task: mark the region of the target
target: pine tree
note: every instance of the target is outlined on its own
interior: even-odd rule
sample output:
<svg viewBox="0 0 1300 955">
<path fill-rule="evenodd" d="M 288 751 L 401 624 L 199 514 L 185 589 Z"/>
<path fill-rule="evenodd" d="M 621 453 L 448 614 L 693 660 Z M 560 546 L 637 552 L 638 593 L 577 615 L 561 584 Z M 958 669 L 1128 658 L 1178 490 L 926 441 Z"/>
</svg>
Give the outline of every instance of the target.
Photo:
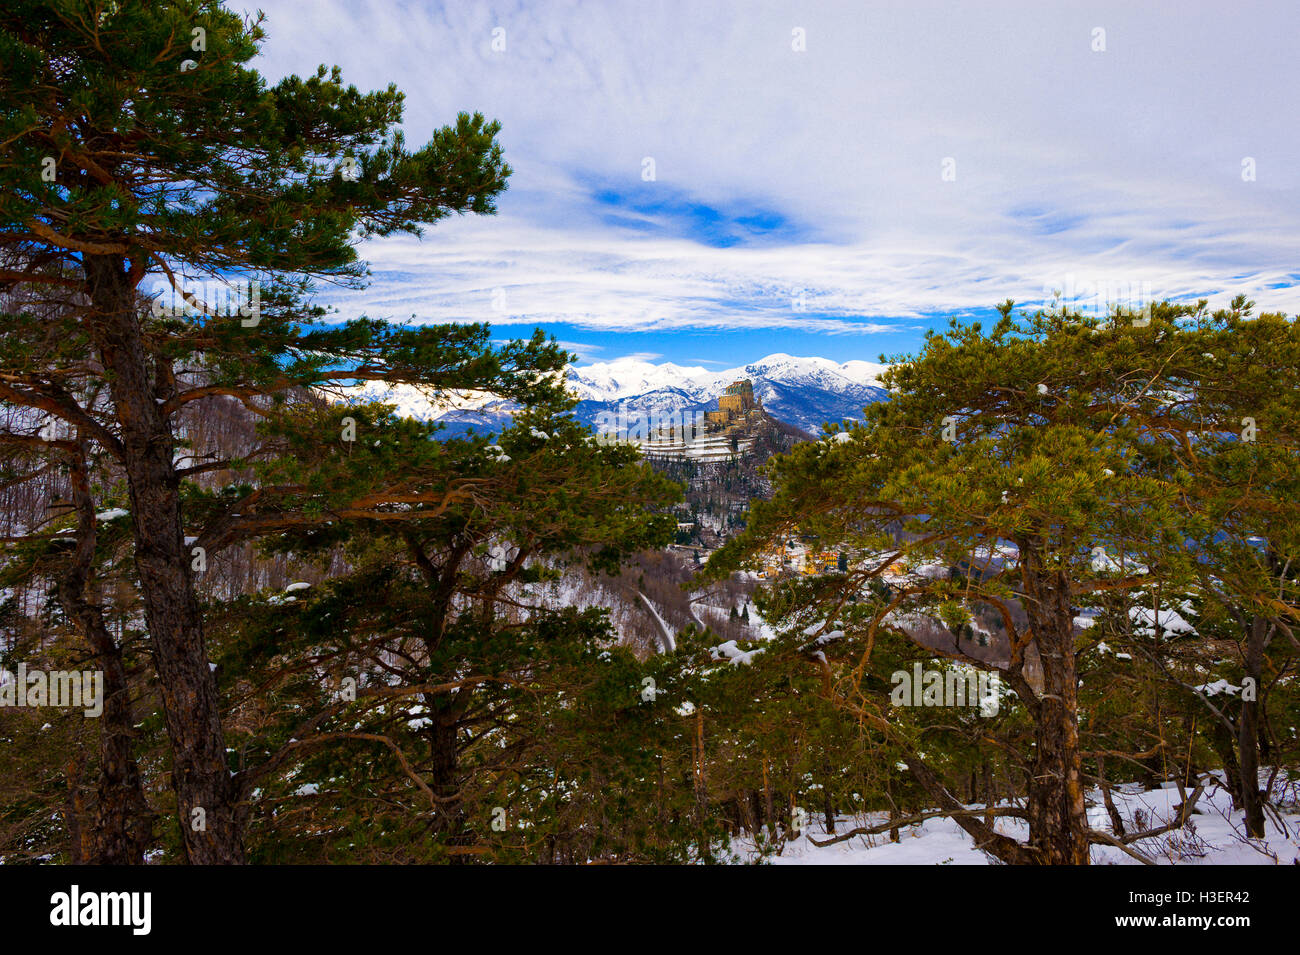
<svg viewBox="0 0 1300 955">
<path fill-rule="evenodd" d="M 1267 703 L 1277 683 L 1268 674 L 1281 672 L 1300 647 L 1300 580 L 1295 570 L 1300 549 L 1300 322 L 1272 312 L 1252 317 L 1253 304 L 1243 295 L 1211 316 L 1199 311 L 1197 325 L 1178 336 L 1184 348 L 1161 371 L 1167 390 L 1196 396 L 1190 406 L 1165 409 L 1163 427 L 1168 457 L 1147 462 L 1153 472 L 1169 478 L 1181 471 L 1194 477 L 1183 499 L 1189 522 L 1187 535 L 1202 558 L 1195 565 L 1196 580 L 1187 593 L 1202 609 L 1196 621 L 1206 637 L 1212 627 L 1241 648 L 1239 661 L 1243 690 L 1236 720 L 1227 715 L 1228 705 L 1194 689 L 1216 730 L 1211 734 L 1237 782 L 1235 799 L 1244 812 L 1247 833 L 1261 839 L 1265 834 L 1264 808 L 1257 782 L 1263 748 L 1268 745 Z M 1236 746 L 1224 745 L 1223 729 Z M 1183 689 L 1192 684 L 1175 680 Z"/>
<path fill-rule="evenodd" d="M 399 131 L 403 96 L 394 88 L 364 95 L 324 68 L 306 79 L 290 76 L 270 88 L 248 64 L 264 38 L 261 18 L 245 21 L 212 0 L 114 4 L 18 0 L 0 11 L 0 141 L 0 284 L 57 290 L 71 305 L 53 322 L 38 322 L 29 314 L 5 315 L 3 400 L 59 419 L 113 458 L 126 474 L 137 566 L 170 736 L 177 817 L 191 863 L 241 862 L 238 785 L 232 781 L 193 575 L 200 561 L 184 538 L 233 539 L 293 520 L 238 499 L 206 529 L 187 527 L 182 480 L 229 467 L 232 462 L 177 463 L 176 420 L 193 403 L 224 396 L 272 418 L 292 390 L 378 379 L 441 387 L 493 388 L 509 398 L 559 386 L 542 380 L 564 364 L 563 352 L 541 342 L 494 352 L 482 328 L 399 330 L 368 320 L 333 329 L 303 329 L 294 321 L 321 316 L 302 300 L 314 277 L 360 286 L 366 272 L 353 247 L 359 237 L 411 232 L 453 213 L 490 213 L 510 173 L 494 140 L 498 126 L 465 113 L 416 151 L 409 150 Z M 196 289 L 198 280 L 240 293 L 239 311 Z M 149 299 L 145 279 L 163 280 L 182 304 Z M 382 496 L 359 497 L 351 514 L 375 509 Z M 105 399 L 91 398 L 100 380 L 109 386 Z"/>
<path fill-rule="evenodd" d="M 653 473 L 628 445 L 597 445 L 588 431 L 560 409 L 527 404 L 501 436 L 430 440 L 433 425 L 393 420 L 370 426 L 379 448 L 362 441 L 350 456 L 316 441 L 268 465 L 264 475 L 280 487 L 282 469 L 322 475 L 322 487 L 345 485 L 362 474 L 411 475 L 403 497 L 426 495 L 440 504 L 411 516 L 390 506 L 366 517 L 328 522 L 286 521 L 268 545 L 299 560 L 341 552 L 346 570 L 286 607 L 282 599 L 241 601 L 222 613 L 223 669 L 254 674 L 283 717 L 269 720 L 239 742 L 247 767 L 238 775 L 242 791 L 296 786 L 301 778 L 335 778 L 341 814 L 359 813 L 376 786 L 385 794 L 371 805 L 391 832 L 458 860 L 480 852 L 494 839 L 490 816 L 502 795 L 489 795 L 503 773 L 534 773 L 524 758 L 540 745 L 542 712 L 573 677 L 571 667 L 591 666 L 613 638 L 602 612 L 549 608 L 534 588 L 559 578 L 566 563 L 582 563 L 591 574 L 615 572 L 632 553 L 667 545 L 674 521 L 667 511 L 680 495 L 677 486 Z M 394 722 L 393 709 L 415 706 L 422 717 L 413 729 Z M 340 844 L 356 837 L 358 829 L 321 822 Z M 355 698 L 341 702 L 336 688 L 350 677 Z M 340 513 L 323 494 L 317 495 L 327 515 Z M 259 830 L 279 828 L 273 817 L 259 820 Z M 507 806 L 515 819 L 524 811 L 517 800 Z"/>
<path fill-rule="evenodd" d="M 1156 585 L 1173 590 L 1190 586 L 1199 570 L 1185 543 L 1197 527 L 1209 538 L 1223 527 L 1186 503 L 1197 495 L 1196 470 L 1170 459 L 1172 437 L 1192 431 L 1234 438 L 1237 427 L 1206 393 L 1204 402 L 1181 374 L 1192 354 L 1245 355 L 1251 347 L 1241 336 L 1219 335 L 1217 349 L 1203 348 L 1203 306 L 1154 306 L 1147 324 L 1121 314 L 1104 321 L 1058 310 L 1014 317 L 1008 302 L 993 330 L 954 322 L 946 334 L 931 333 L 919 357 L 900 356 L 888 373 L 892 401 L 867 408 L 865 423 L 840 440 L 809 443 L 772 463 L 775 497 L 751 507 L 749 529 L 710 561 L 709 578 L 729 573 L 794 529 L 857 555 L 846 577 L 776 599 L 778 615 L 801 620 L 831 617 L 873 639 L 881 629 L 898 629 L 894 612 L 929 613 L 950 628 L 969 622 L 971 600 L 997 609 L 1010 639 L 1011 659 L 1002 674 L 1033 721 L 1034 741 L 1027 778 L 1029 841 L 1021 844 L 966 816 L 954 820 L 1005 862 L 1087 864 L 1091 837 L 1084 808 L 1074 618 L 1078 605 Z M 954 575 L 910 577 L 907 586 L 875 593 L 872 584 L 897 560 L 958 568 Z M 906 757 L 910 772 L 943 810 L 957 808 L 936 772 L 916 753 Z M 1016 558 L 1000 570 L 976 569 L 971 554 L 1002 541 L 1014 543 Z M 1031 685 L 1025 664 L 1031 650 L 1041 662 L 1042 686 Z M 1282 619 L 1295 610 L 1277 608 L 1270 619 Z M 888 718 L 871 724 L 890 734 Z M 1170 394 L 1183 396 L 1171 410 Z M 1022 612 L 1029 626 L 1015 625 Z"/>
</svg>

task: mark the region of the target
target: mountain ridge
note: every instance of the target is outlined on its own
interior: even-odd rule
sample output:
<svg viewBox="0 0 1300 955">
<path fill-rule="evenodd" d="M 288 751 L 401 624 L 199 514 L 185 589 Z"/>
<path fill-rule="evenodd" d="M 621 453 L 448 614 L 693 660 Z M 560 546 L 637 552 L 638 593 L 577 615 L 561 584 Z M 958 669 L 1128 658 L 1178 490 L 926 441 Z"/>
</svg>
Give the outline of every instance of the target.
<svg viewBox="0 0 1300 955">
<path fill-rule="evenodd" d="M 738 367 L 717 371 L 668 363 L 658 364 L 630 358 L 569 368 L 569 388 L 582 400 L 576 412 L 580 419 L 591 422 L 620 408 L 652 415 L 667 415 L 710 410 L 727 385 L 746 378 L 754 383 L 754 391 L 768 415 L 810 433 L 820 433 L 822 423 L 860 417 L 865 405 L 888 399 L 887 391 L 879 385 L 879 377 L 888 366 L 857 360 L 841 363 L 821 357 L 802 357 L 776 353 Z"/>
<path fill-rule="evenodd" d="M 632 357 L 569 367 L 566 374 L 570 391 L 580 400 L 573 413 L 580 421 L 593 426 L 621 413 L 665 418 L 715 409 L 718 397 L 731 382 L 748 378 L 765 411 L 774 418 L 814 435 L 820 432 L 823 423 L 860 418 L 865 405 L 888 399 L 888 392 L 879 385 L 879 376 L 888 366 L 857 360 L 840 363 L 819 356 L 805 357 L 776 353 L 743 365 L 718 371 L 666 362 L 659 364 Z M 400 414 L 444 423 L 446 436 L 464 433 L 471 428 L 478 432 L 499 431 L 507 422 L 512 410 L 508 402 L 484 394 L 434 405 L 416 391 L 386 391 L 367 386 L 360 391 L 368 397 L 396 404 Z"/>
</svg>

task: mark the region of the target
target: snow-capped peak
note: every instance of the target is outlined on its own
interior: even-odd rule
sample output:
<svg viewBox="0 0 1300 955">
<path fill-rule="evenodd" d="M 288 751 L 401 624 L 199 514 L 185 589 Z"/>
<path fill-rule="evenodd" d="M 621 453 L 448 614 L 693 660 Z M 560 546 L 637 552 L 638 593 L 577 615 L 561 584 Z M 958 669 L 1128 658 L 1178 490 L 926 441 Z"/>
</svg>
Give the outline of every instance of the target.
<svg viewBox="0 0 1300 955">
<path fill-rule="evenodd" d="M 568 376 L 570 388 L 583 400 L 615 401 L 663 390 L 677 390 L 697 400 L 715 397 L 731 382 L 746 378 L 772 381 L 787 385 L 856 386 L 878 387 L 877 379 L 886 366 L 858 360 L 840 363 L 821 357 L 799 357 L 778 352 L 743 366 L 721 371 L 711 371 L 701 367 L 679 366 L 671 363 L 655 364 L 633 357 L 570 368 Z"/>
<path fill-rule="evenodd" d="M 670 363 L 657 365 L 644 360 L 628 357 L 581 367 L 571 367 L 568 372 L 569 387 L 578 397 L 588 400 L 617 400 L 659 390 L 675 388 L 692 391 L 719 375 L 702 367 L 680 366 Z"/>
</svg>

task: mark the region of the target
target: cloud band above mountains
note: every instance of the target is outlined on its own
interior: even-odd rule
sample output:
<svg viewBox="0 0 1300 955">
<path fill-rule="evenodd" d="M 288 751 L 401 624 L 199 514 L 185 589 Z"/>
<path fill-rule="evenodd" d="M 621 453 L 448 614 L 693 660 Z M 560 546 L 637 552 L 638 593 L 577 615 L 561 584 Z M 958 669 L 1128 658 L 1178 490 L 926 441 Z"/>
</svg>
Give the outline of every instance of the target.
<svg viewBox="0 0 1300 955">
<path fill-rule="evenodd" d="M 1033 305 L 1063 284 L 1136 284 L 1160 299 L 1247 294 L 1263 308 L 1295 311 L 1300 225 L 1300 85 L 1288 80 L 1300 9 L 1288 4 L 1223 4 L 828 2 L 809 7 L 776 2 L 486 5 L 315 0 L 310 18 L 299 17 L 297 0 L 266 0 L 271 38 L 260 66 L 271 76 L 313 70 L 322 50 L 331 50 L 350 81 L 372 89 L 394 81 L 407 93 L 406 130 L 415 142 L 465 108 L 501 119 L 505 156 L 516 171 L 497 218 L 440 222 L 422 242 L 400 237 L 365 244 L 376 281 L 366 292 L 324 294 L 344 317 L 361 314 L 426 321 L 486 320 L 504 326 L 560 323 L 597 332 L 792 329 L 865 337 L 915 331 L 948 314 L 985 309 L 1009 297 Z"/>
</svg>

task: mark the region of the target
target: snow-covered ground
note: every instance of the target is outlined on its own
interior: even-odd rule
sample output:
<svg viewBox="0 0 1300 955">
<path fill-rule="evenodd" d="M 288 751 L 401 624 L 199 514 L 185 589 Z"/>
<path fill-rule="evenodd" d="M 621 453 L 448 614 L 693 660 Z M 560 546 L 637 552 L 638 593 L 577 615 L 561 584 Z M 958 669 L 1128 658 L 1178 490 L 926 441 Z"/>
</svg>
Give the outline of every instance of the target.
<svg viewBox="0 0 1300 955">
<path fill-rule="evenodd" d="M 1133 843 L 1131 847 L 1159 864 L 1202 865 L 1257 865 L 1290 864 L 1300 859 L 1300 806 L 1297 802 L 1297 782 L 1292 782 L 1281 818 L 1268 814 L 1265 840 L 1247 839 L 1240 812 L 1232 812 L 1230 795 L 1220 787 L 1211 785 L 1201 797 L 1187 827 Z M 809 822 L 802 833 L 766 860 L 773 865 L 995 865 L 995 860 L 975 847 L 972 839 L 949 818 L 935 818 L 901 829 L 899 843 L 892 843 L 887 832 L 820 847 L 812 843 L 828 839 L 821 816 L 808 807 Z M 1158 827 L 1170 821 L 1181 798 L 1175 786 L 1144 792 L 1135 783 L 1111 787 L 1114 801 L 1129 833 Z M 1092 864 L 1141 865 L 1139 861 L 1113 846 L 1093 845 Z M 837 834 L 843 834 L 857 827 L 872 827 L 888 821 L 884 813 L 837 817 Z M 1090 824 L 1099 831 L 1111 832 L 1109 818 L 1097 791 L 1088 796 Z M 1024 841 L 1028 833 L 1025 822 L 1001 817 L 994 822 L 998 831 Z M 743 859 L 758 860 L 759 855 L 751 838 L 733 840 L 733 850 Z"/>
</svg>

